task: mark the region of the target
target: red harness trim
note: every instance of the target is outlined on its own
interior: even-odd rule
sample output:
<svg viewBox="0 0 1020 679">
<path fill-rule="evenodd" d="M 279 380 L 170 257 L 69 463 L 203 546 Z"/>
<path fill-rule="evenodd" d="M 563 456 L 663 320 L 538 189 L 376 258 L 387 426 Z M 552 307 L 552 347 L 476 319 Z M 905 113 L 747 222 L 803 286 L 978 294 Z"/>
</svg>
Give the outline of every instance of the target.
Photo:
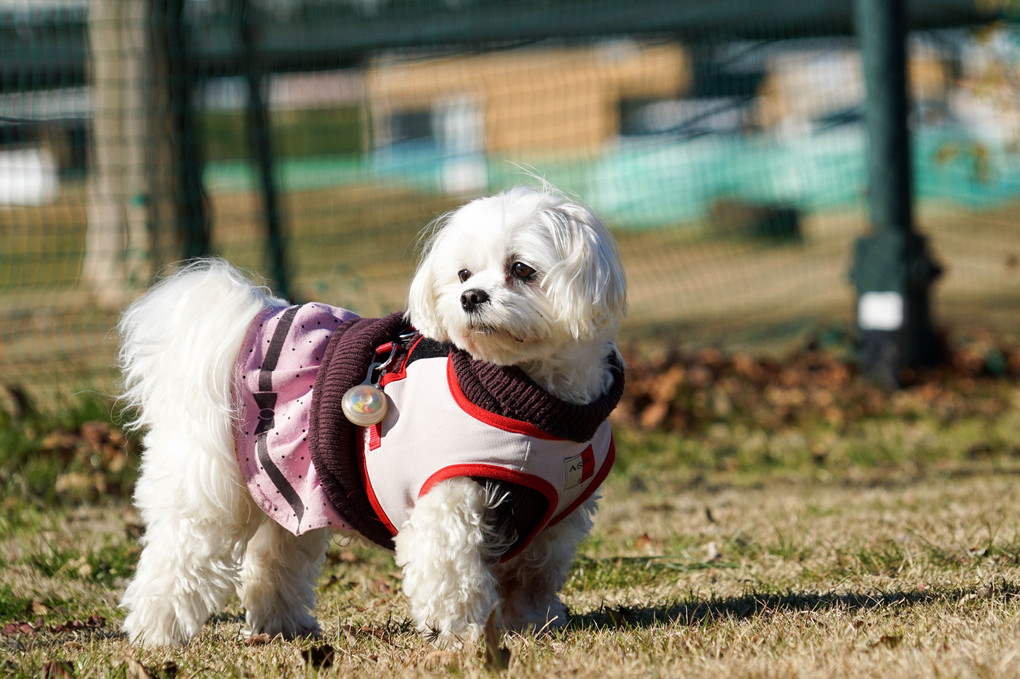
<svg viewBox="0 0 1020 679">
<path fill-rule="evenodd" d="M 405 379 L 407 375 L 407 368 L 410 362 L 410 358 L 419 343 L 424 339 L 420 334 L 407 349 L 395 370 L 385 371 L 380 380 L 379 386 L 383 387 L 392 382 Z M 377 353 L 384 350 L 388 351 L 392 346 L 392 342 L 377 349 Z"/>
<path fill-rule="evenodd" d="M 365 452 L 364 436 L 359 427 L 358 435 L 356 435 L 356 452 L 362 483 L 365 489 L 367 498 L 375 514 L 392 536 L 396 536 L 398 532 L 383 509 L 373 489 L 367 470 L 367 464 Z"/>
<path fill-rule="evenodd" d="M 505 561 L 517 555 L 527 547 L 538 533 L 549 524 L 549 520 L 558 502 L 556 490 L 551 484 L 539 477 L 514 471 L 498 466 L 483 464 L 462 464 L 448 466 L 437 471 L 425 481 L 418 495 L 419 499 L 439 483 L 452 478 L 467 477 L 489 478 L 525 486 L 542 494 L 547 499 L 547 508 L 545 513 L 532 531 L 518 540 L 515 547 L 503 555 L 500 560 Z"/>
<path fill-rule="evenodd" d="M 463 411 L 475 419 L 491 426 L 506 431 L 545 440 L 564 440 L 545 431 L 530 423 L 502 415 L 492 413 L 479 407 L 470 401 L 463 392 L 457 379 L 453 361 L 447 359 L 447 375 L 450 391 L 456 402 Z"/>
<path fill-rule="evenodd" d="M 577 499 L 561 512 L 550 520 L 548 526 L 555 525 L 583 504 L 602 484 L 610 472 L 615 462 L 615 442 L 611 435 L 606 458 L 594 479 L 589 482 L 587 487 Z"/>
</svg>

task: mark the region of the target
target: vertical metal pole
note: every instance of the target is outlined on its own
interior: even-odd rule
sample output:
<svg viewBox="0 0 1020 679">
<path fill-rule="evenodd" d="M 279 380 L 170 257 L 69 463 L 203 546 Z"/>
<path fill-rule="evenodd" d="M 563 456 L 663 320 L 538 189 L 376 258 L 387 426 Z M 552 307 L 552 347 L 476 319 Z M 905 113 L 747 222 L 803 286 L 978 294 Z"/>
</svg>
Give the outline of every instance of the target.
<svg viewBox="0 0 1020 679">
<path fill-rule="evenodd" d="M 263 209 L 266 231 L 266 256 L 277 293 L 287 299 L 291 298 L 290 279 L 285 249 L 286 245 L 282 227 L 277 190 L 273 173 L 273 158 L 270 131 L 270 122 L 263 87 L 265 81 L 254 24 L 247 0 L 237 0 L 234 7 L 242 45 L 244 69 L 248 86 L 246 125 L 249 151 L 258 167 L 263 199 Z"/>
<path fill-rule="evenodd" d="M 858 323 L 861 334 L 863 369 L 867 375 L 889 388 L 899 386 L 902 367 L 934 363 L 939 357 L 937 337 L 931 325 L 929 303 L 929 288 L 941 270 L 928 255 L 925 239 L 914 231 L 906 66 L 906 25 L 904 0 L 856 0 L 857 30 L 860 41 L 867 95 L 865 118 L 869 148 L 869 207 L 873 234 L 857 240 L 851 277 L 858 290 Z"/>
<path fill-rule="evenodd" d="M 187 54 L 187 38 L 183 17 L 183 0 L 153 0 L 153 23 L 158 45 L 157 49 L 166 62 L 167 89 L 170 109 L 170 131 L 174 169 L 175 199 L 182 257 L 189 258 L 208 255 L 211 251 L 211 234 L 207 217 L 202 176 L 204 165 L 199 129 L 195 119 L 192 99 L 196 79 L 192 63 Z"/>
<path fill-rule="evenodd" d="M 908 106 L 906 68 L 906 33 L 904 0 L 860 0 L 857 4 L 860 45 L 867 91 L 867 107 L 865 116 L 870 147 L 869 167 L 870 185 L 870 217 L 876 228 L 884 228 L 906 233 L 913 231 L 913 193 L 911 179 L 910 142 L 907 124 Z"/>
</svg>

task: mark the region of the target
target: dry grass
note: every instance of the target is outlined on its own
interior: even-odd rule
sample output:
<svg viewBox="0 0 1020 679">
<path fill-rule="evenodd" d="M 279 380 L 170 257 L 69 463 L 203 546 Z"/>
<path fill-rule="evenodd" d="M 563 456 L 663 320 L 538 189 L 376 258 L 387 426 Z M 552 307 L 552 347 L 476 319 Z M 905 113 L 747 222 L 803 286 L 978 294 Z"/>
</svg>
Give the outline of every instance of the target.
<svg viewBox="0 0 1020 679">
<path fill-rule="evenodd" d="M 711 448 L 713 443 L 630 434 L 620 439 L 624 461 L 608 482 L 595 533 L 583 548 L 564 592 L 572 615 L 567 629 L 544 635 L 510 635 L 505 642 L 512 656 L 507 677 L 584 676 L 795 677 L 1008 677 L 1020 675 L 1020 506 L 1015 500 L 1016 475 L 1020 468 L 1014 452 L 991 460 L 946 463 L 918 471 L 908 442 L 899 461 L 879 467 L 856 468 L 837 480 L 825 473 L 693 471 L 679 462 L 679 445 Z M 0 525 L 5 621 L 43 621 L 39 632 L 5 630 L 0 639 L 0 661 L 11 676 L 37 676 L 50 661 L 65 661 L 75 676 L 140 676 L 135 661 L 151 676 L 281 677 L 292 676 L 489 676 L 479 648 L 453 653 L 437 652 L 413 630 L 390 556 L 357 544 L 334 547 L 320 582 L 323 639 L 248 645 L 242 639 L 241 611 L 236 600 L 185 649 L 135 651 L 119 636 L 116 603 L 137 556 L 133 513 L 120 500 L 98 506 L 46 506 L 9 496 Z M 910 431 L 928 423 L 891 424 L 882 435 L 909 441 Z M 103 623 L 76 631 L 52 626 L 71 620 L 85 621 L 96 614 Z M 811 445 L 812 433 L 804 440 L 776 437 L 774 447 Z M 1017 417 L 1005 423 L 1019 435 Z M 321 665 L 324 648 L 334 657 Z"/>
</svg>

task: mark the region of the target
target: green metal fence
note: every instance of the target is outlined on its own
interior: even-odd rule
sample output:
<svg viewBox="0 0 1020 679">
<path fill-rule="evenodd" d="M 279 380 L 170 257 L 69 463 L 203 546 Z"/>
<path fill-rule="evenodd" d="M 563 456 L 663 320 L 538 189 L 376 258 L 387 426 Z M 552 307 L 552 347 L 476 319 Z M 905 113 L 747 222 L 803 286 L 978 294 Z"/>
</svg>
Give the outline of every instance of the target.
<svg viewBox="0 0 1020 679">
<path fill-rule="evenodd" d="M 320 0 L 0 0 L 0 368 L 4 383 L 31 390 L 111 390 L 112 328 L 119 309 L 164 267 L 183 257 L 212 251 L 267 277 L 296 299 L 319 299 L 374 315 L 402 307 L 419 232 L 431 219 L 469 198 L 541 175 L 593 205 L 618 235 L 631 283 L 631 311 L 624 330 L 624 342 L 779 353 L 814 336 L 857 335 L 858 293 L 873 288 L 882 264 L 854 262 L 855 242 L 872 234 L 868 150 L 875 142 L 864 110 L 870 85 L 857 34 L 876 3 L 658 0 L 553 2 Z M 1020 37 L 1012 1 L 918 0 L 905 3 L 907 99 L 900 116 L 909 141 L 911 228 L 924 237 L 927 260 L 944 270 L 930 291 L 932 326 L 954 339 L 987 332 L 1015 337 L 1020 329 Z M 905 193 L 891 180 L 878 185 L 877 196 Z"/>
</svg>

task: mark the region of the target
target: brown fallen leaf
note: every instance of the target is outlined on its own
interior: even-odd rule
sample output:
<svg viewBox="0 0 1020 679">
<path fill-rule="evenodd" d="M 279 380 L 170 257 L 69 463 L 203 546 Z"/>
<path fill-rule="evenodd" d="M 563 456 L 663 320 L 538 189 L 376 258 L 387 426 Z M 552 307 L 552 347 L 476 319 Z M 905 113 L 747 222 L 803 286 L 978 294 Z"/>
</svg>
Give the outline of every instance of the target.
<svg viewBox="0 0 1020 679">
<path fill-rule="evenodd" d="M 646 551 L 650 550 L 653 544 L 651 539 L 646 532 L 644 533 L 635 540 L 635 548 L 642 551 Z"/>
<path fill-rule="evenodd" d="M 315 669 L 327 668 L 332 666 L 335 656 L 335 650 L 330 644 L 319 644 L 302 651 L 301 656 L 303 662 L 309 667 Z"/>
<path fill-rule="evenodd" d="M 128 657 L 125 662 L 126 668 L 126 675 L 127 679 L 152 679 L 152 675 L 149 671 L 141 662 L 134 658 Z"/>
<path fill-rule="evenodd" d="M 508 669 L 511 657 L 510 650 L 502 646 L 503 630 L 502 626 L 501 613 L 497 604 L 491 610 L 484 627 L 485 656 L 484 663 L 485 670 L 503 672 Z"/>
<path fill-rule="evenodd" d="M 112 429 L 108 423 L 101 421 L 86 421 L 80 425 L 79 431 L 81 438 L 90 449 L 94 451 L 100 451 L 102 446 L 109 438 Z"/>
<path fill-rule="evenodd" d="M 70 455 L 73 451 L 79 439 L 75 434 L 63 429 L 55 429 L 45 436 L 41 443 L 42 452 L 49 454 Z"/>
<path fill-rule="evenodd" d="M 43 627 L 42 619 L 38 618 L 34 624 L 26 621 L 17 621 L 9 623 L 0 629 L 0 633 L 7 635 L 14 635 L 18 634 L 35 635 Z"/>
<path fill-rule="evenodd" d="M 69 620 L 63 623 L 52 625 L 48 628 L 50 632 L 55 634 L 60 633 L 78 631 L 86 629 L 94 629 L 103 627 L 106 622 L 102 616 L 92 615 L 84 621 L 80 620 Z"/>
<path fill-rule="evenodd" d="M 246 646 L 257 646 L 269 644 L 273 638 L 268 634 L 262 633 L 247 637 L 241 642 Z"/>
<path fill-rule="evenodd" d="M 44 679 L 74 679 L 76 676 L 71 665 L 64 661 L 55 661 L 51 660 L 43 663 L 41 675 Z"/>
</svg>

